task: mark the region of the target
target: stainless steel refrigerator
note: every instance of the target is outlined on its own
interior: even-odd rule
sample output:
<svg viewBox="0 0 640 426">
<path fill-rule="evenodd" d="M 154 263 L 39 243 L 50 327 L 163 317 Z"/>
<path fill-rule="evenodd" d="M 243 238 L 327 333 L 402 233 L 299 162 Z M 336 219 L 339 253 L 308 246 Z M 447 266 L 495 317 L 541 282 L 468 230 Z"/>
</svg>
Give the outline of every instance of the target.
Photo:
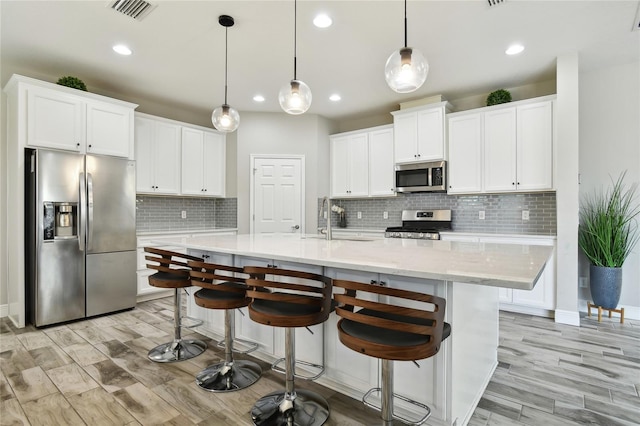
<svg viewBox="0 0 640 426">
<path fill-rule="evenodd" d="M 135 166 L 133 161 L 114 157 L 76 154 L 57 151 L 25 149 L 25 190 L 26 304 L 27 318 L 37 327 L 133 308 L 136 302 Z"/>
</svg>

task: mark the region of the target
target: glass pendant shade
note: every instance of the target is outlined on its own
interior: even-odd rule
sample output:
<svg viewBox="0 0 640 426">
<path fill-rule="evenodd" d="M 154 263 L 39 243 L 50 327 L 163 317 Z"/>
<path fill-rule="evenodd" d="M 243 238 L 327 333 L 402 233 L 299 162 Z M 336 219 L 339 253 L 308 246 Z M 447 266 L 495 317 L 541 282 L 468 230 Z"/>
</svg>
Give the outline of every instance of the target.
<svg viewBox="0 0 640 426">
<path fill-rule="evenodd" d="M 385 79 L 390 88 L 396 92 L 401 93 L 409 93 L 418 89 L 426 80 L 429 69 L 429 64 L 425 58 L 419 50 L 408 47 L 404 47 L 393 52 L 388 59 L 385 66 Z"/>
<path fill-rule="evenodd" d="M 223 104 L 222 106 L 218 107 L 213 111 L 212 116 L 212 122 L 214 126 L 218 131 L 225 132 L 232 132 L 238 129 L 240 119 L 239 114 L 237 110 L 231 107 L 227 104 Z"/>
<path fill-rule="evenodd" d="M 279 93 L 279 102 L 281 107 L 286 113 L 294 115 L 302 114 L 308 110 L 312 101 L 312 96 L 310 88 L 304 82 L 294 79 L 288 84 L 282 87 Z"/>
</svg>

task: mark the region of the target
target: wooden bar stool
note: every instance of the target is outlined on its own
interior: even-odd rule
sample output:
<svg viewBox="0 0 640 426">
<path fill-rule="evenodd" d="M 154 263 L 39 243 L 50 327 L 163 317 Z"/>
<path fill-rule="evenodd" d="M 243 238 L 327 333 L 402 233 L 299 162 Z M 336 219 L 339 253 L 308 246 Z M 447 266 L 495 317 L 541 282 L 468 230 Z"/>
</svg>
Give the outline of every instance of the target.
<svg viewBox="0 0 640 426">
<path fill-rule="evenodd" d="M 416 292 L 373 285 L 344 280 L 334 279 L 334 288 L 344 288 L 344 294 L 334 294 L 334 298 L 337 303 L 336 312 L 341 318 L 337 325 L 341 343 L 357 352 L 380 359 L 382 363 L 382 388 L 373 388 L 362 397 L 365 404 L 381 411 L 382 425 L 391 426 L 395 418 L 412 425 L 422 425 L 431 414 L 430 407 L 393 393 L 393 360 L 414 361 L 437 355 L 441 342 L 451 334 L 451 326 L 444 322 L 445 302 L 443 298 Z M 425 414 L 419 421 L 413 421 L 393 414 L 393 397 L 401 399 L 424 410 Z M 399 305 L 362 299 L 363 292 L 385 297 L 381 300 L 396 301 Z M 368 402 L 368 397 L 375 392 L 381 392 L 381 407 Z"/>
<path fill-rule="evenodd" d="M 260 377 L 262 373 L 261 367 L 251 360 L 233 360 L 234 342 L 234 309 L 247 306 L 250 301 L 246 293 L 248 288 L 242 275 L 243 269 L 231 266 L 213 264 L 200 261 L 189 261 L 188 264 L 191 269 L 191 284 L 202 288 L 193 295 L 197 305 L 209 309 L 225 309 L 225 338 L 222 345 L 225 350 L 225 361 L 208 367 L 196 375 L 196 384 L 203 389 L 213 392 L 225 392 L 243 389 L 255 383 Z M 236 352 L 245 354 L 253 351 L 259 347 L 256 343 L 248 342 L 243 342 L 250 349 Z"/>
<path fill-rule="evenodd" d="M 159 271 L 148 277 L 149 285 L 161 288 L 174 289 L 174 338 L 172 342 L 162 344 L 152 349 L 148 355 L 149 359 L 156 362 L 175 362 L 190 359 L 199 355 L 206 350 L 206 343 L 200 340 L 184 340 L 181 336 L 182 323 L 181 308 L 181 289 L 191 286 L 191 282 L 187 262 L 191 260 L 201 260 L 200 258 L 179 253 L 150 247 L 145 247 L 144 251 L 150 255 L 145 255 L 146 260 L 153 263 L 146 264 L 147 268 Z M 200 321 L 189 327 L 194 327 L 203 323 Z"/>
<path fill-rule="evenodd" d="M 263 267 L 245 267 L 244 272 L 248 274 L 247 285 L 251 288 L 246 294 L 252 299 L 249 305 L 249 314 L 252 321 L 267 325 L 285 328 L 285 371 L 286 383 L 285 390 L 271 393 L 258 400 L 252 409 L 252 419 L 255 425 L 277 425 L 314 426 L 324 424 L 330 415 L 327 401 L 320 395 L 312 391 L 296 389 L 294 384 L 295 372 L 295 327 L 308 327 L 326 321 L 332 309 L 332 279 L 321 275 L 297 271 Z"/>
</svg>

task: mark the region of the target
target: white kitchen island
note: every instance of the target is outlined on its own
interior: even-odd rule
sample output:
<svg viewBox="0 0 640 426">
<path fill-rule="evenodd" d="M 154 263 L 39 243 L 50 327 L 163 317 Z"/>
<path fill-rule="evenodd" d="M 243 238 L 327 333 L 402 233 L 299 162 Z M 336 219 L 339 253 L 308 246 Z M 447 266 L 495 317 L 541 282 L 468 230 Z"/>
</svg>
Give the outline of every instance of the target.
<svg viewBox="0 0 640 426">
<path fill-rule="evenodd" d="M 497 364 L 498 328 L 498 291 L 499 287 L 528 290 L 533 288 L 552 252 L 553 247 L 424 240 L 341 238 L 328 241 L 316 235 L 271 234 L 267 235 L 232 235 L 160 239 L 156 243 L 187 247 L 192 254 L 208 256 L 205 261 L 241 266 L 255 265 L 312 271 L 334 277 L 430 293 L 447 299 L 445 320 L 453 326 L 451 336 L 444 341 L 437 356 L 418 362 L 420 369 L 410 362 L 395 362 L 395 392 L 429 405 L 433 412 L 427 424 L 457 426 L 467 424 Z M 379 386 L 378 360 L 355 352 L 343 346 L 338 340 L 336 326 L 337 316 L 333 313 L 326 323 L 312 327 L 313 335 L 304 329 L 296 329 L 296 356 L 307 361 L 324 363 L 327 371 L 317 382 L 359 399 L 370 387 Z M 283 331 L 252 322 L 246 314 L 236 316 L 236 333 L 238 337 L 259 342 L 260 350 L 254 353 L 257 357 L 271 361 L 284 356 Z M 205 320 L 203 333 L 219 339 L 223 329 L 222 313 L 197 307 L 191 300 L 188 314 Z M 403 404 L 397 403 L 397 410 L 403 410 Z"/>
</svg>

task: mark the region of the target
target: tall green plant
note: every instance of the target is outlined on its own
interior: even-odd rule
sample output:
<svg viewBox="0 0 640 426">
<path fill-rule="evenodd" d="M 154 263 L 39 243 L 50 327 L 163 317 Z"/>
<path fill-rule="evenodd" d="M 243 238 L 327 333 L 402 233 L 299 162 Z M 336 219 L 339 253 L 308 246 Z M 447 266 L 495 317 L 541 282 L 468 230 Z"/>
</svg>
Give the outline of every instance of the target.
<svg viewBox="0 0 640 426">
<path fill-rule="evenodd" d="M 584 198 L 580 212 L 579 245 L 591 263 L 597 266 L 614 267 L 622 267 L 623 263 L 638 241 L 638 225 L 635 218 L 640 214 L 640 206 L 636 199 L 637 183 L 628 188 L 624 184 L 625 170 L 615 182 L 612 180 L 613 186 L 605 193 L 599 192 Z"/>
</svg>

